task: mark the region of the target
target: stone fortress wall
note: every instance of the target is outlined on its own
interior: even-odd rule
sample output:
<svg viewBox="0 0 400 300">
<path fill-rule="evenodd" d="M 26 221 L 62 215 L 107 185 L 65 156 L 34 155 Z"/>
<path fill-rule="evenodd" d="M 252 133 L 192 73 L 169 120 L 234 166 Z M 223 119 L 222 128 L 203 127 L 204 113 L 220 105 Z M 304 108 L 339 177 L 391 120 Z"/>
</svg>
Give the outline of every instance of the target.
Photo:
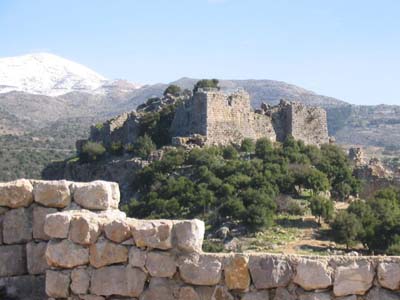
<svg viewBox="0 0 400 300">
<path fill-rule="evenodd" d="M 1 229 L 0 262 L 0 299 L 64 299 L 103 300 L 107 299 L 172 300 L 285 300 L 389 300 L 400 299 L 400 257 L 369 257 L 329 256 L 313 257 L 259 253 L 223 254 L 202 253 L 201 249 L 204 235 L 204 223 L 198 220 L 140 220 L 128 218 L 117 209 L 119 192 L 117 184 L 101 181 L 86 183 L 76 183 L 64 181 L 37 181 L 20 180 L 0 184 Z"/>
</svg>

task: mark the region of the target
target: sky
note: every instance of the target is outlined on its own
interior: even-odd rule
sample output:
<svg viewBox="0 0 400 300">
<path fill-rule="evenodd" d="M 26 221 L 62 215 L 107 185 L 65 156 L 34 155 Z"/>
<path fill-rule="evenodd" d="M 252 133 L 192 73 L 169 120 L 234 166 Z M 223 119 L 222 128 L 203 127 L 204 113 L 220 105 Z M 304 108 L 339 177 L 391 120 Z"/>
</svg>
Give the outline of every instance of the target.
<svg viewBox="0 0 400 300">
<path fill-rule="evenodd" d="M 400 105 L 400 1 L 394 0 L 183 0 L 0 0 L 0 57 L 13 56 L 37 52 L 49 52 L 80 63 L 111 79 L 125 79 L 139 83 L 170 82 L 182 77 L 232 79 L 270 79 L 288 82 L 324 95 L 335 97 L 351 103 L 369 105 L 384 103 Z"/>
</svg>

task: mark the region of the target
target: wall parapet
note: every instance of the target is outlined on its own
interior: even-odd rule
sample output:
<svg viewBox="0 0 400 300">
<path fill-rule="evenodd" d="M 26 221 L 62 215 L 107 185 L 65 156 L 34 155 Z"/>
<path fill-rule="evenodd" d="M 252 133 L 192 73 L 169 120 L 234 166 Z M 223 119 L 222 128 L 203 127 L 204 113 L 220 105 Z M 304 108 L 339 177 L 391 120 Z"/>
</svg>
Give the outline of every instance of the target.
<svg viewBox="0 0 400 300">
<path fill-rule="evenodd" d="M 119 194 L 117 184 L 100 181 L 89 183 L 76 183 L 64 181 L 36 181 L 20 180 L 9 183 L 0 183 L 0 284 L 9 299 L 64 299 L 103 300 L 107 299 L 176 300 L 324 300 L 332 299 L 351 300 L 400 299 L 400 257 L 306 256 L 259 253 L 237 253 L 221 254 L 205 253 L 201 250 L 204 233 L 204 223 L 199 220 L 139 220 L 126 217 L 124 213 L 118 210 Z"/>
</svg>

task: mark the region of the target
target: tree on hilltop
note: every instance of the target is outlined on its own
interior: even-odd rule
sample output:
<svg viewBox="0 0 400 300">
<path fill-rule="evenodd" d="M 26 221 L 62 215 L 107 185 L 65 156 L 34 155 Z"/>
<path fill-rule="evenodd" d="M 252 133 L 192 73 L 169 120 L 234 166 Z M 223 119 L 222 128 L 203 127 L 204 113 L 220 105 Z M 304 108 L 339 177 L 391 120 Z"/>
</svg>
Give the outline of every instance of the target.
<svg viewBox="0 0 400 300">
<path fill-rule="evenodd" d="M 181 88 L 179 86 L 172 84 L 173 85 L 169 85 L 162 95 L 167 96 L 168 94 L 173 96 L 176 97 L 180 96 L 182 92 Z"/>
<path fill-rule="evenodd" d="M 219 84 L 219 80 L 215 79 L 202 79 L 196 83 L 194 87 L 193 92 L 197 92 L 200 88 L 203 89 L 220 89 Z"/>
</svg>

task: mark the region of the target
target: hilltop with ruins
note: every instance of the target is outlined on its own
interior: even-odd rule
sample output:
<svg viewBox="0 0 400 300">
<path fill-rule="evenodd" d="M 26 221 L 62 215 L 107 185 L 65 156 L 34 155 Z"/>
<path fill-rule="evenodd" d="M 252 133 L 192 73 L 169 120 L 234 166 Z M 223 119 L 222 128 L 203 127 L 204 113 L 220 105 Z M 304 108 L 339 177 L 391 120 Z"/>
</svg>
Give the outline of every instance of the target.
<svg viewBox="0 0 400 300">
<path fill-rule="evenodd" d="M 175 105 L 176 108 L 168 131 L 173 145 L 187 146 L 188 144 L 215 145 L 239 144 L 243 139 L 248 138 L 255 140 L 261 138 L 266 137 L 273 141 L 283 142 L 289 135 L 298 140 L 302 140 L 306 144 L 319 146 L 329 142 L 326 111 L 318 107 L 309 107 L 297 102 L 288 102 L 283 100 L 276 106 L 262 104 L 260 109 L 253 110 L 250 103 L 250 96 L 246 91 L 240 89 L 230 94 L 226 94 L 216 89 L 200 89 L 193 94 L 182 99 L 169 95 L 150 101 L 136 111 L 124 114 L 100 124 L 92 126 L 89 141 L 101 143 L 108 149 L 114 143 L 120 143 L 125 147 L 134 143 L 141 133 L 140 119 L 150 112 L 157 112 L 169 105 Z M 77 145 L 79 150 L 86 141 L 80 141 Z"/>
</svg>

